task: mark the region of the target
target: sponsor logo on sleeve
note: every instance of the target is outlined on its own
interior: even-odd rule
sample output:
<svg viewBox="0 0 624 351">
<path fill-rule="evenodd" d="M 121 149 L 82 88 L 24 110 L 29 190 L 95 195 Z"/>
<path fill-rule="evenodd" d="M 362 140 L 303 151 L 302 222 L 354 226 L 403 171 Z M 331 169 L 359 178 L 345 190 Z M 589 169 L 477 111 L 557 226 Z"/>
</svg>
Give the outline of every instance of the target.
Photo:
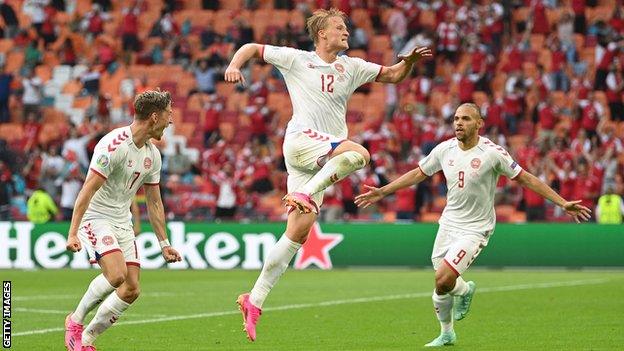
<svg viewBox="0 0 624 351">
<path fill-rule="evenodd" d="M 511 163 L 510 168 L 513 169 L 514 169 L 518 166 L 517 161 L 516 163 L 515 161 Z"/>
<path fill-rule="evenodd" d="M 104 168 L 106 168 L 109 164 L 110 163 L 110 159 L 108 155 L 106 154 L 102 154 L 96 159 L 96 163 L 99 167 Z"/>
</svg>

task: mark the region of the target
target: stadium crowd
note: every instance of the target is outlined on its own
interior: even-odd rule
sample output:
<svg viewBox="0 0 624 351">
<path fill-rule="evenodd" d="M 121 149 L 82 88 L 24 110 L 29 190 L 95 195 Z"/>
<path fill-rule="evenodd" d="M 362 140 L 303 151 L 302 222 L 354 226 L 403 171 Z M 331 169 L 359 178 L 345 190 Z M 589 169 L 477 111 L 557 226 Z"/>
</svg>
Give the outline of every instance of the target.
<svg viewBox="0 0 624 351">
<path fill-rule="evenodd" d="M 621 0 L 511 0 L 499 2 L 486 0 L 407 1 L 399 0 L 246 0 L 230 1 L 168 0 L 121 1 L 109 0 L 5 0 L 0 4 L 0 147 L 0 219 L 25 219 L 29 208 L 45 203 L 53 219 L 69 219 L 95 144 L 110 129 L 131 122 L 134 94 L 156 87 L 173 93 L 174 123 L 159 146 L 164 156 L 161 184 L 168 218 L 191 220 L 231 219 L 242 220 L 277 220 L 286 217 L 280 199 L 286 191 L 286 177 L 281 148 L 285 126 L 292 111 L 286 89 L 278 71 L 260 61 L 245 69 L 247 85 L 224 84 L 222 72 L 234 51 L 245 43 L 254 42 L 312 50 L 312 42 L 305 31 L 305 19 L 315 8 L 336 6 L 350 17 L 350 49 L 346 54 L 388 65 L 395 61 L 396 55 L 417 45 L 435 48 L 434 59 L 418 64 L 411 77 L 399 85 L 370 84 L 359 89 L 350 102 L 347 117 L 351 139 L 363 144 L 372 154 L 372 164 L 327 190 L 322 213 L 322 220 L 436 220 L 444 205 L 445 185 L 438 173 L 416 189 L 404 189 L 379 206 L 358 211 L 352 201 L 364 184 L 380 186 L 411 168 L 438 143 L 453 136 L 452 115 L 459 103 L 473 101 L 481 107 L 487 125 L 481 133 L 508 150 L 520 165 L 546 181 L 566 199 L 578 199 L 594 210 L 601 193 L 624 194 L 624 6 Z M 539 196 L 501 178 L 497 195 L 498 221 L 566 220 Z M 56 205 L 38 199 L 46 193 Z"/>
</svg>

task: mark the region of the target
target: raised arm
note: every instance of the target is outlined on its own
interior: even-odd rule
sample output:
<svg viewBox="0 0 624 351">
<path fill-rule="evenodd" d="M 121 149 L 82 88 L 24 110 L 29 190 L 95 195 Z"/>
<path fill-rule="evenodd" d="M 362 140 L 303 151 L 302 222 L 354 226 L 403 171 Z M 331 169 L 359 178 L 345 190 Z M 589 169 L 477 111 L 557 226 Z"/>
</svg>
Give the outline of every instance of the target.
<svg viewBox="0 0 624 351">
<path fill-rule="evenodd" d="M 386 83 L 401 83 L 410 73 L 414 64 L 424 57 L 431 57 L 432 55 L 431 49 L 424 47 L 415 47 L 408 55 L 399 55 L 398 58 L 402 60 L 393 66 L 383 66 L 380 73 L 379 77 L 377 78 L 377 82 Z"/>
<path fill-rule="evenodd" d="M 237 50 L 225 72 L 224 76 L 226 82 L 237 83 L 241 83 L 245 84 L 244 78 L 239 69 L 248 61 L 252 58 L 262 58 L 262 53 L 263 45 L 254 43 L 247 43 Z"/>
<path fill-rule="evenodd" d="M 101 186 L 105 183 L 106 179 L 94 172 L 90 172 L 85 182 L 76 199 L 71 221 L 66 248 L 74 253 L 81 249 L 81 244 L 78 238 L 77 234 L 79 226 L 82 221 L 85 212 L 93 196 Z"/>
<path fill-rule="evenodd" d="M 522 171 L 515 179 L 523 186 L 528 188 L 543 197 L 549 200 L 565 210 L 568 215 L 574 218 L 578 224 L 581 220 L 586 221 L 590 219 L 591 210 L 584 206 L 580 205 L 581 200 L 569 201 L 563 198 L 549 186 L 541 181 L 532 174 L 526 171 Z"/>
<path fill-rule="evenodd" d="M 419 183 L 425 180 L 428 176 L 421 171 L 420 167 L 418 167 L 404 174 L 397 179 L 386 185 L 380 188 L 364 185 L 369 191 L 356 197 L 354 202 L 359 207 L 363 207 L 365 208 L 371 205 L 371 204 L 380 200 L 384 197 L 395 192 L 400 189 L 408 187 Z"/>
<path fill-rule="evenodd" d="M 158 239 L 161 247 L 163 256 L 166 262 L 172 262 L 181 261 L 181 258 L 178 252 L 172 248 L 168 240 L 165 228 L 165 219 L 164 208 L 161 197 L 159 185 L 144 185 L 145 191 L 148 217 L 154 232 Z"/>
</svg>

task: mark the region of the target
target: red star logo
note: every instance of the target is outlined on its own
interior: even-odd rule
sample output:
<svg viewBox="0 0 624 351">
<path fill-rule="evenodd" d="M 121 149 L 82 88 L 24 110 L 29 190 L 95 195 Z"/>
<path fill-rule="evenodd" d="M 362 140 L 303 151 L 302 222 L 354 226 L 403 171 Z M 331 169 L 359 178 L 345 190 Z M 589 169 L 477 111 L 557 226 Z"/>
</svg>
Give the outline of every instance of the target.
<svg viewBox="0 0 624 351">
<path fill-rule="evenodd" d="M 322 269 L 331 269 L 332 265 L 331 258 L 329 254 L 329 251 L 343 240 L 343 235 L 336 233 L 323 233 L 318 223 L 314 223 L 305 242 L 297 254 L 294 265 L 294 269 L 304 269 L 312 264 L 313 264 Z"/>
</svg>

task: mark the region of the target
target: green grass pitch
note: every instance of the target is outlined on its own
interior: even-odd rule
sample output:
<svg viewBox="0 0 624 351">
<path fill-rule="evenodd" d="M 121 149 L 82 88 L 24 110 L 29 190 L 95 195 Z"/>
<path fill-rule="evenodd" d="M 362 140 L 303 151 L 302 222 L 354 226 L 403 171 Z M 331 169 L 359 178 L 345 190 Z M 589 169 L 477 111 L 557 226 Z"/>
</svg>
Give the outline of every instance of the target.
<svg viewBox="0 0 624 351">
<path fill-rule="evenodd" d="M 117 324 L 96 340 L 98 350 L 333 350 L 416 350 L 439 334 L 439 326 L 434 314 L 430 296 L 433 288 L 433 272 L 429 270 L 378 269 L 380 270 L 287 271 L 268 299 L 258 329 L 258 339 L 254 344 L 247 341 L 242 331 L 242 319 L 234 304 L 237 294 L 249 290 L 258 275 L 257 271 L 173 270 L 142 271 L 142 295 Z M 616 350 L 624 344 L 624 271 L 504 270 L 491 271 L 474 269 L 466 273 L 465 279 L 477 281 L 477 292 L 469 315 L 454 326 L 459 340 L 450 350 Z M 13 350 L 63 350 L 63 321 L 66 313 L 74 308 L 96 270 L 64 270 L 30 271 L 2 270 L 2 280 L 11 280 L 13 285 Z"/>
</svg>

